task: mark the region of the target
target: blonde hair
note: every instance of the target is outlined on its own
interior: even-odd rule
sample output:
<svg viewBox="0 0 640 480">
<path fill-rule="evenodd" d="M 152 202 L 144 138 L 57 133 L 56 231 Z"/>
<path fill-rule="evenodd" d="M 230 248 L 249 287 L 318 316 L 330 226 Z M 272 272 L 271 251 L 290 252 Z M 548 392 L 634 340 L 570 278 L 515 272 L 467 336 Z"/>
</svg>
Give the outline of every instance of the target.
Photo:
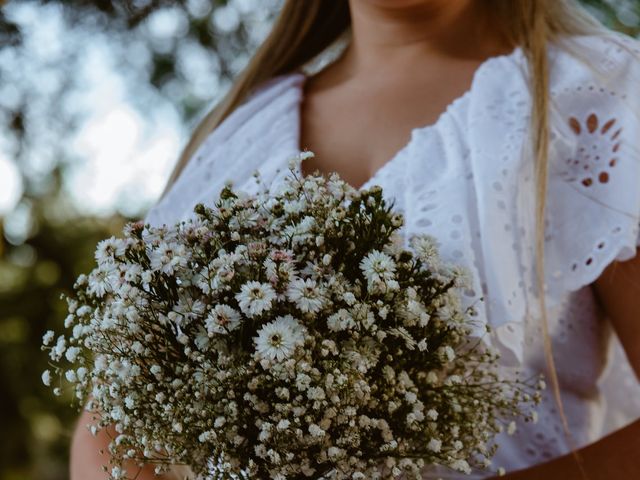
<svg viewBox="0 0 640 480">
<path fill-rule="evenodd" d="M 550 117 L 549 68 L 547 54 L 547 43 L 576 35 L 605 34 L 611 33 L 575 0 L 483 0 L 511 43 L 521 46 L 529 66 L 529 83 L 532 96 L 530 151 L 535 162 L 536 201 L 535 212 L 536 235 L 535 239 L 537 288 L 541 309 L 545 356 L 549 370 L 551 383 L 565 433 L 570 442 L 571 450 L 585 479 L 587 476 L 573 442 L 562 403 L 549 334 L 544 291 L 544 222 L 546 201 Z M 271 32 L 223 99 L 200 122 L 183 150 L 162 194 L 164 196 L 205 138 L 263 82 L 278 75 L 289 73 L 300 68 L 328 47 L 351 26 L 349 2 L 345 0 L 286 0 Z"/>
</svg>

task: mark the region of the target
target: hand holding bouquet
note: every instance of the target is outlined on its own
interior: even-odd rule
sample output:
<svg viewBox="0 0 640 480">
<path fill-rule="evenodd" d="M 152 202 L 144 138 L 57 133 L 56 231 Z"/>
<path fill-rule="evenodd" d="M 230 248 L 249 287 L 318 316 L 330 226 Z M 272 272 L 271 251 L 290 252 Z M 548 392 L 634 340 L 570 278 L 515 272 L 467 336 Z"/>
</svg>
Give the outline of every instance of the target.
<svg viewBox="0 0 640 480">
<path fill-rule="evenodd" d="M 287 176 L 285 188 L 275 196 L 268 189 L 252 197 L 225 186 L 213 208 L 198 203 L 194 218 L 172 226 L 152 227 L 139 222 L 126 225 L 123 238 L 103 239 L 96 251 L 97 268 L 77 279 L 65 325 L 71 333 L 57 337 L 49 331 L 44 339 L 57 375 L 71 383 L 78 400 L 95 416 L 92 432 L 114 423 L 118 434 L 110 444 L 109 479 L 127 478 L 122 465 L 125 459 L 157 464 L 158 473 L 172 464 L 188 464 L 199 478 L 330 479 L 419 478 L 424 466 L 440 464 L 468 474 L 472 467 L 487 467 L 496 447 L 492 439 L 518 416 L 533 421 L 536 413 L 525 408 L 540 400 L 537 382 L 499 376 L 496 353 L 471 334 L 473 308 L 463 311 L 456 288 L 468 286 L 469 274 L 459 266 L 442 264 L 434 237 L 412 236 L 407 251 L 398 232 L 404 219 L 385 203 L 379 186 L 358 192 L 333 173 L 329 178 Z M 49 385 L 52 374 L 47 370 L 42 379 Z"/>
</svg>

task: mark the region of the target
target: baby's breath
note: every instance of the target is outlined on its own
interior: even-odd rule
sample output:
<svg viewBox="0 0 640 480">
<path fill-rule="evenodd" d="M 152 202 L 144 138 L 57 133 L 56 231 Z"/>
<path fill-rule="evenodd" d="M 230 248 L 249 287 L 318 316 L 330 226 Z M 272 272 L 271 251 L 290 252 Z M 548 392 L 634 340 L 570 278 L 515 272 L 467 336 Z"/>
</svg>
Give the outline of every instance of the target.
<svg viewBox="0 0 640 480">
<path fill-rule="evenodd" d="M 269 478 L 274 479 L 322 478 L 328 480 L 399 478 L 420 479 L 424 468 L 439 464 L 465 474 L 476 468 L 488 468 L 496 447 L 493 437 L 504 429 L 514 434 L 517 419 L 538 420 L 528 407 L 539 402 L 543 381 L 498 376 L 497 353 L 469 335 L 471 319 L 461 305 L 458 288 L 469 286 L 469 272 L 460 266 L 442 263 L 435 238 L 414 236 L 407 251 L 399 234 L 404 217 L 385 204 L 380 186 L 357 192 L 337 175 L 297 177 L 294 172 L 276 195 L 266 190 L 251 197 L 226 185 L 213 207 L 197 204 L 194 218 L 169 226 L 154 227 L 138 222 L 126 224 L 123 238 L 108 237 L 96 246 L 94 271 L 78 276 L 67 302 L 66 336 L 47 331 L 42 341 L 53 365 L 41 377 L 57 396 L 67 384 L 86 410 L 95 415 L 89 429 L 94 434 L 112 424 L 116 433 L 110 444 L 111 464 L 104 468 L 109 479 L 132 478 L 135 469 L 124 470 L 124 460 L 154 464 L 160 474 L 172 464 L 188 465 L 199 479 Z M 291 169 L 314 154 L 307 152 L 291 160 Z"/>
</svg>

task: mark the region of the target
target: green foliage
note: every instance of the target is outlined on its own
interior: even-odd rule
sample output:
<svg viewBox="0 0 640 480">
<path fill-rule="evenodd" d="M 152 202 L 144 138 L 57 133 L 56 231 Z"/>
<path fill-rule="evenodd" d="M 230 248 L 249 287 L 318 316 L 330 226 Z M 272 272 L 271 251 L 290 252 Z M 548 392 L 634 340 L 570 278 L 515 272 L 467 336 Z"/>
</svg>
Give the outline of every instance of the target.
<svg viewBox="0 0 640 480">
<path fill-rule="evenodd" d="M 47 367 L 47 357 L 39 348 L 44 331 L 59 327 L 66 314 L 66 303 L 59 298 L 62 292 L 69 292 L 77 275 L 92 269 L 94 248 L 98 241 L 120 231 L 126 219 L 116 215 L 105 218 L 86 218 L 75 213 L 69 208 L 57 182 L 53 190 L 40 197 L 23 197 L 21 207 L 27 209 L 33 227 L 24 243 L 12 244 L 3 239 L 0 261 L 0 392 L 0 410 L 2 414 L 0 433 L 5 440 L 0 451 L 0 480 L 31 478 L 45 480 L 62 480 L 68 477 L 67 468 L 68 446 L 77 411 L 70 406 L 71 398 L 55 397 L 40 381 L 41 371 Z"/>
</svg>

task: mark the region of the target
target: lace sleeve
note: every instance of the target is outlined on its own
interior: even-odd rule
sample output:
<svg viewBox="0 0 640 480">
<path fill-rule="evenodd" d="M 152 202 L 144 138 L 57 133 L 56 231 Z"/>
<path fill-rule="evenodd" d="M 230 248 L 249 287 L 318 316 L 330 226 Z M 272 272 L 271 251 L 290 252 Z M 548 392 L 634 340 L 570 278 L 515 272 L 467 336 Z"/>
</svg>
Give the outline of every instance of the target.
<svg viewBox="0 0 640 480">
<path fill-rule="evenodd" d="M 545 252 L 549 294 L 575 290 L 594 281 L 609 263 L 615 260 L 623 261 L 634 257 L 640 242 L 640 59 L 640 51 L 635 41 L 621 35 L 604 38 L 589 37 L 579 40 L 580 46 L 587 47 L 592 64 L 601 71 L 602 75 L 576 60 L 562 57 L 557 60 L 567 63 L 555 73 L 564 77 L 552 83 L 555 87 L 552 96 L 555 108 L 550 161 Z"/>
</svg>

